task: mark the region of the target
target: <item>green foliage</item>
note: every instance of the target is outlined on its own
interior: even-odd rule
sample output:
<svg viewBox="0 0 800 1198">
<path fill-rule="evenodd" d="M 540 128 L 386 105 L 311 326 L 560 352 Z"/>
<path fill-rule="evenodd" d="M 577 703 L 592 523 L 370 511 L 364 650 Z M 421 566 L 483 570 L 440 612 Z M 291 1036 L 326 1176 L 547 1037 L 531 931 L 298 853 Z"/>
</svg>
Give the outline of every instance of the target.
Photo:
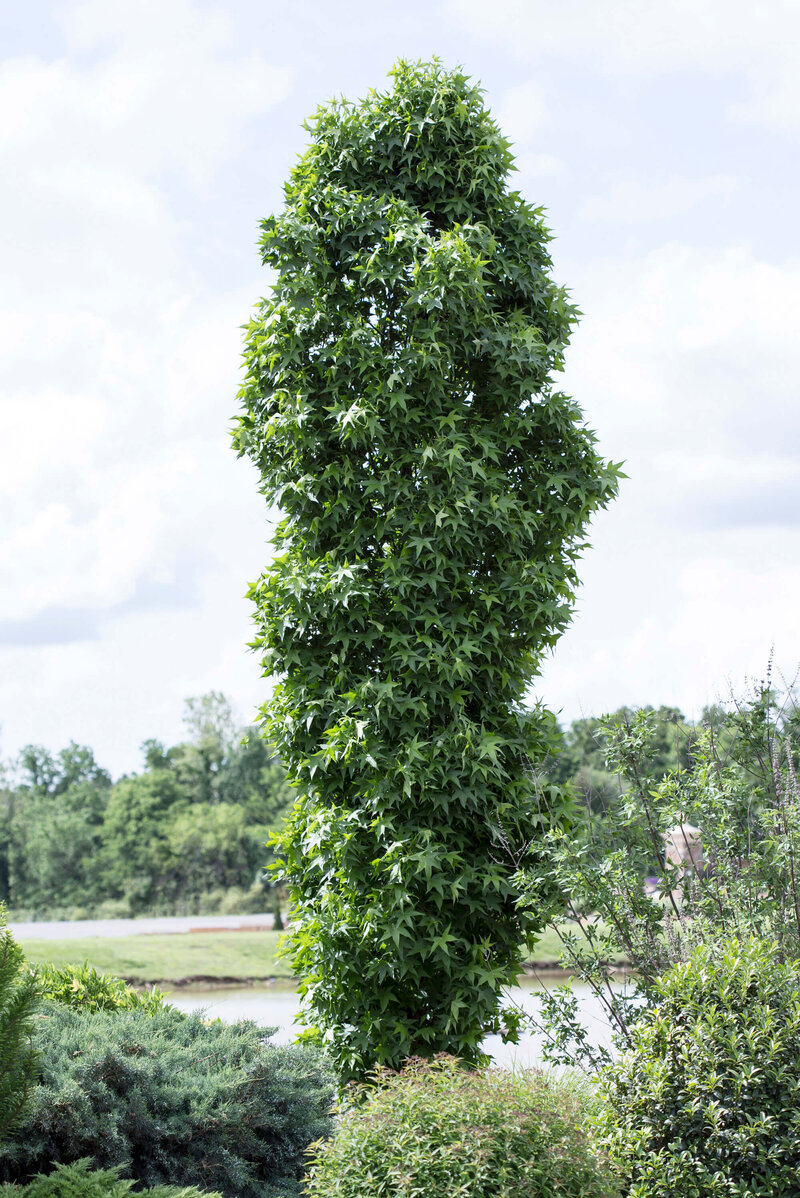
<svg viewBox="0 0 800 1198">
<path fill-rule="evenodd" d="M 36 981 L 25 968 L 23 953 L 5 926 L 4 909 L 0 903 L 0 1138 L 9 1133 L 22 1116 L 34 1081 L 37 1059 L 33 1044 L 33 1019 L 38 999 Z"/>
<path fill-rule="evenodd" d="M 414 1060 L 400 1073 L 378 1070 L 370 1087 L 355 1090 L 352 1105 L 345 1109 L 332 1140 L 312 1146 L 313 1158 L 304 1190 L 309 1198 L 414 1198 L 418 1195 L 453 1198 L 469 1194 L 489 1198 L 610 1198 L 618 1192 L 588 1147 L 583 1127 L 589 1096 L 585 1089 L 539 1072 L 512 1072 L 494 1069 L 468 1072 L 453 1058 L 443 1056 L 429 1062 Z"/>
<path fill-rule="evenodd" d="M 281 844 L 283 870 L 293 885 L 292 959 L 304 985 L 312 1036 L 327 1044 L 343 1078 L 363 1076 L 372 1064 L 448 1050 L 475 1063 L 484 1034 L 498 1025 L 500 992 L 518 971 L 521 944 L 545 922 L 550 897 L 543 890 L 541 910 L 520 912 L 511 869 L 501 858 L 502 843 L 532 863 L 549 817 L 537 806 L 523 763 L 545 758 L 557 732 L 551 715 L 521 707 L 527 686 L 569 620 L 586 522 L 615 493 L 617 470 L 600 459 L 575 403 L 552 386 L 550 373 L 559 370 L 576 311 L 549 275 L 548 234 L 541 215 L 506 186 L 513 159 L 477 88 L 459 70 L 399 63 L 392 92 L 319 108 L 309 126 L 311 145 L 290 176 L 283 213 L 263 221 L 262 260 L 276 271 L 275 289 L 249 326 L 237 449 L 257 463 L 265 496 L 283 508 L 273 565 L 252 588 L 265 672 L 279 674 L 267 725 L 300 797 Z M 555 785 L 547 798 L 552 812 L 563 802 Z"/>
<path fill-rule="evenodd" d="M 576 756 L 581 766 L 603 770 L 608 768 L 606 748 L 608 725 L 629 725 L 640 712 L 647 716 L 650 729 L 647 766 L 649 776 L 659 778 L 676 769 L 689 768 L 695 729 L 685 718 L 679 709 L 662 705 L 658 709 L 648 706 L 635 709 L 625 706 L 602 718 L 585 718 L 573 721 L 565 735 L 565 757 Z"/>
<path fill-rule="evenodd" d="M 155 901 L 158 895 L 173 894 L 175 888 L 169 837 L 170 823 L 188 807 L 189 799 L 171 770 L 155 770 L 142 775 L 125 777 L 114 786 L 109 797 L 103 825 L 103 867 L 111 896 L 126 894 L 131 897 L 134 907 L 145 907 Z"/>
<path fill-rule="evenodd" d="M 236 804 L 220 802 L 213 804 L 204 804 L 176 813 L 166 830 L 171 859 L 179 864 L 181 886 L 196 894 L 207 888 L 216 887 L 225 890 L 240 884 L 244 877 L 253 876 L 249 869 L 245 875 L 242 865 L 253 855 L 253 848 L 259 858 L 263 859 L 269 830 L 268 826 L 250 824 L 246 809 Z"/>
<path fill-rule="evenodd" d="M 0 1186 L 0 1198 L 126 1198 L 130 1195 L 133 1181 L 119 1179 L 119 1169 L 93 1170 L 90 1160 L 86 1159 L 69 1165 L 57 1165 L 52 1173 L 38 1175 L 26 1185 L 17 1185 L 11 1182 Z M 150 1198 L 221 1198 L 220 1194 L 197 1189 L 193 1186 L 158 1186 L 136 1192 Z"/>
<path fill-rule="evenodd" d="M 556 828 L 549 835 L 550 878 L 566 897 L 568 912 L 577 922 L 573 933 L 562 927 L 563 964 L 594 988 L 621 1045 L 631 1044 L 631 1028 L 656 992 L 660 976 L 674 964 L 686 959 L 696 945 L 717 943 L 732 934 L 755 935 L 777 943 L 780 960 L 800 961 L 800 790 L 789 735 L 794 708 L 782 710 L 772 689 L 763 685 L 730 713 L 710 712 L 711 724 L 694 735 L 688 767 L 662 777 L 663 737 L 655 711 L 645 709 L 606 720 L 608 765 L 625 783 L 602 818 L 589 823 L 587 833 L 579 840 Z M 575 999 L 567 985 L 545 997 L 543 1021 L 550 1038 L 544 1054 L 552 1060 L 596 1068 L 609 1060 L 606 1049 L 592 1047 L 578 1018 Z M 687 824 L 699 829 L 702 860 L 696 869 L 671 864 L 665 855 L 665 833 Z M 623 957 L 634 971 L 624 987 L 614 986 L 614 962 Z M 535 904 L 540 880 L 536 874 L 529 880 Z"/>
<path fill-rule="evenodd" d="M 626 1184 L 631 1198 L 788 1198 L 797 1194 L 800 1158 L 797 1130 L 800 1114 L 800 996 L 796 965 L 780 964 L 778 945 L 752 938 L 742 941 L 734 938 L 723 944 L 697 947 L 686 962 L 677 965 L 656 985 L 656 1000 L 634 1027 L 631 1046 L 603 1075 L 601 1085 L 605 1101 L 597 1116 L 598 1139 Z"/>
<path fill-rule="evenodd" d="M 77 1010 L 91 1012 L 103 1010 L 108 1011 L 139 1010 L 151 1015 L 165 1007 L 165 995 L 154 987 L 143 993 L 126 984 L 123 980 L 110 974 L 99 972 L 85 960 L 82 965 L 63 965 L 43 964 L 33 969 L 43 998 L 50 999 Z"/>
<path fill-rule="evenodd" d="M 19 1182 L 57 1162 L 69 1163 L 88 1156 L 97 1167 L 119 1167 L 123 1175 L 145 1185 L 179 1182 L 218 1190 L 227 1198 L 269 1198 L 281 1194 L 296 1194 L 306 1145 L 328 1131 L 331 1087 L 317 1055 L 310 1049 L 266 1045 L 264 1031 L 248 1021 L 231 1026 L 168 1010 L 85 1013 L 48 1002 L 38 1037 L 41 1059 L 40 1080 L 16 1138 L 0 1148 L 0 1178 Z"/>
<path fill-rule="evenodd" d="M 619 790 L 628 788 L 627 779 L 610 768 L 607 759 L 608 724 L 630 725 L 637 711 L 625 705 L 610 715 L 600 718 L 592 717 L 575 720 L 564 730 L 557 757 L 546 764 L 547 776 L 561 784 L 570 783 L 587 817 L 601 816 L 614 809 Z M 655 781 L 678 769 L 690 768 L 697 730 L 677 708 L 662 705 L 657 708 L 647 706 L 637 710 L 646 713 L 651 731 L 647 762 L 648 778 Z M 604 835 L 613 838 L 615 832 L 611 821 L 602 831 Z M 595 822 L 590 833 L 596 836 L 601 829 Z"/>
<path fill-rule="evenodd" d="M 66 794 L 77 785 L 86 784 L 100 788 L 107 788 L 112 783 L 108 772 L 98 765 L 90 748 L 73 743 L 53 757 L 43 746 L 29 745 L 22 749 L 18 764 L 22 777 L 22 788 L 36 794 L 46 793 L 56 796 Z"/>
<path fill-rule="evenodd" d="M 263 911 L 269 904 L 268 886 L 264 885 L 265 845 L 271 833 L 279 828 L 294 800 L 280 764 L 260 737 L 237 730 L 229 702 L 217 692 L 187 700 L 185 722 L 190 739 L 169 748 L 152 739 L 143 744 L 146 769 L 141 775 L 129 775 L 113 785 L 88 748 L 73 744 L 54 757 L 40 746 L 26 746 L 12 770 L 0 770 L 0 895 L 23 917 L 74 918 L 93 914 L 124 917 L 146 912 L 179 913 L 200 910 L 211 901 L 220 910 L 240 902 Z"/>
<path fill-rule="evenodd" d="M 91 901 L 97 893 L 97 870 L 93 863 L 100 844 L 103 813 L 111 782 L 109 775 L 96 763 L 91 749 L 72 743 L 54 757 L 42 746 L 28 745 L 21 751 L 14 770 L 0 796 L 0 899 L 17 906 L 33 900 L 45 907 Z"/>
</svg>

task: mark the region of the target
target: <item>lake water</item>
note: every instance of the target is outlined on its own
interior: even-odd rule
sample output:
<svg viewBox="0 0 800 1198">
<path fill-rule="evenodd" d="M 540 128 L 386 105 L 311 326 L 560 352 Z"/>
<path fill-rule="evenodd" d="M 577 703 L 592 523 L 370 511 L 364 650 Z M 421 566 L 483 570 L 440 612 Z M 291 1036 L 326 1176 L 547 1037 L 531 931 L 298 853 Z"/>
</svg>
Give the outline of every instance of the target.
<svg viewBox="0 0 800 1198">
<path fill-rule="evenodd" d="M 185 1013 L 203 1010 L 211 1017 L 228 1022 L 246 1019 L 266 1027 L 278 1027 L 272 1042 L 290 1044 L 299 1029 L 294 1020 L 300 1008 L 299 996 L 291 984 L 274 983 L 268 986 L 202 989 L 196 988 L 167 991 L 169 1001 Z M 489 1036 L 484 1043 L 485 1050 L 498 1066 L 527 1068 L 542 1063 L 540 1036 L 525 1033 L 517 1046 L 503 1044 L 499 1036 Z M 592 1042 L 597 1045 L 610 1043 L 610 1030 L 600 1004 L 588 986 L 573 983 L 573 989 L 578 996 L 581 1016 Z M 536 1013 L 542 986 L 538 980 L 524 978 L 518 986 L 509 991 L 509 999 L 531 1013 Z"/>
</svg>

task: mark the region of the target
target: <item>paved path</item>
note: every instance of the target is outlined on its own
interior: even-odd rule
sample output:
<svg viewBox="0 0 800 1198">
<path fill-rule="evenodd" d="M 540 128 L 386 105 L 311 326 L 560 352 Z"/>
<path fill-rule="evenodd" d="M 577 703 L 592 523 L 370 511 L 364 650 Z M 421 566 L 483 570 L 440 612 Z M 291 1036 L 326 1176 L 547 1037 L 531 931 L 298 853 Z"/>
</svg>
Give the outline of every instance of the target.
<svg viewBox="0 0 800 1198">
<path fill-rule="evenodd" d="M 17 940 L 33 939 L 58 940 L 89 938 L 113 938 L 151 934 L 177 934 L 203 931 L 260 929 L 271 929 L 273 918 L 271 913 L 223 916 L 164 917 L 132 919 L 16 922 L 8 924 L 9 929 Z"/>
</svg>

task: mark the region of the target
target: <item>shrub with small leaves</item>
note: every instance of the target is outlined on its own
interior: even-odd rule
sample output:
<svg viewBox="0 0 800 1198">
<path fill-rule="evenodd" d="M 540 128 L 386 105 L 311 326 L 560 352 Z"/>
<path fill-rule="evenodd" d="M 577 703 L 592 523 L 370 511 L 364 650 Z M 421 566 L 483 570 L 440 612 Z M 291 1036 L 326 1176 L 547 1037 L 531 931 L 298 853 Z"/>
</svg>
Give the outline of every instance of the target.
<svg viewBox="0 0 800 1198">
<path fill-rule="evenodd" d="M 687 962 L 678 964 L 657 984 L 657 999 L 631 1027 L 632 1047 L 602 1073 L 601 1089 L 605 1100 L 596 1117 L 597 1138 L 633 1198 L 797 1198 L 800 1174 L 800 998 L 797 967 L 777 960 L 777 944 L 751 938 L 697 948 Z"/>
<path fill-rule="evenodd" d="M 431 1061 L 413 1060 L 399 1073 L 378 1069 L 372 1086 L 352 1088 L 333 1139 L 311 1146 L 312 1162 L 304 1189 L 309 1198 L 412 1198 L 423 1195 L 433 1198 L 462 1198 L 467 1195 L 496 1198 L 611 1198 L 619 1193 L 591 1151 L 583 1127 L 587 1107 L 592 1100 L 585 1086 L 538 1072 L 489 1069 L 466 1071 L 454 1057 L 440 1056 Z"/>
<path fill-rule="evenodd" d="M 270 1034 L 249 1021 L 228 1025 L 164 1008 L 149 1015 L 141 1010 L 85 1012 L 51 1002 L 44 1004 L 36 1040 L 41 1053 L 40 1076 L 24 1120 L 14 1139 L 0 1146 L 0 1179 L 19 1182 L 54 1165 L 89 1157 L 97 1168 L 119 1167 L 123 1175 L 142 1185 L 182 1183 L 217 1190 L 226 1198 L 266 1198 L 297 1193 L 307 1145 L 329 1131 L 332 1090 L 329 1075 L 315 1049 L 270 1046 L 264 1038 Z"/>
<path fill-rule="evenodd" d="M 31 970 L 37 977 L 42 996 L 78 1010 L 90 1012 L 103 1010 L 108 1011 L 139 1010 L 151 1015 L 166 1006 L 165 995 L 155 987 L 145 992 L 140 992 L 112 974 L 99 972 L 85 960 L 81 966 L 68 964 L 61 966 L 42 964 Z"/>
<path fill-rule="evenodd" d="M 119 1178 L 119 1169 L 92 1169 L 88 1158 L 70 1165 L 58 1165 L 52 1173 L 38 1175 L 25 1185 L 10 1183 L 0 1185 L 0 1198 L 130 1198 L 133 1182 Z M 193 1186 L 158 1186 L 135 1192 L 145 1198 L 222 1198 L 218 1193 L 200 1190 Z"/>
</svg>

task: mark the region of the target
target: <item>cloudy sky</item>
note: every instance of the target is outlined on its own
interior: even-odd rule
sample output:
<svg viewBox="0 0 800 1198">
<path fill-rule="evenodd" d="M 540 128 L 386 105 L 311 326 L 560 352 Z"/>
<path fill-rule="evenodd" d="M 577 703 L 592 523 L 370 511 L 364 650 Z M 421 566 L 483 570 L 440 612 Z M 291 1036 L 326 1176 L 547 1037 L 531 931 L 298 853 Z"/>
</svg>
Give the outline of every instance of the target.
<svg viewBox="0 0 800 1198">
<path fill-rule="evenodd" d="M 113 773 L 138 768 L 143 738 L 179 739 L 183 698 L 219 688 L 248 719 L 268 691 L 247 643 L 251 617 L 243 592 L 268 561 L 270 529 L 253 469 L 230 452 L 228 432 L 240 373 L 241 326 L 269 284 L 255 251 L 259 220 L 280 204 L 281 184 L 306 140 L 301 121 L 328 97 L 382 87 L 396 57 L 440 58 L 482 80 L 490 106 L 516 147 L 519 189 L 549 211 L 557 276 L 585 313 L 568 358 L 566 381 L 609 456 L 625 460 L 628 477 L 617 503 L 595 521 L 576 617 L 538 683 L 537 693 L 566 720 L 628 703 L 675 703 L 690 715 L 764 669 L 771 648 L 787 676 L 800 662 L 800 336 L 799 8 L 795 0 L 560 0 L 372 0 L 293 0 L 82 0 L 60 4 L 31 0 L 0 10 L 0 723 L 2 757 L 33 740 L 56 750 L 71 739 L 90 744 Z"/>
</svg>

